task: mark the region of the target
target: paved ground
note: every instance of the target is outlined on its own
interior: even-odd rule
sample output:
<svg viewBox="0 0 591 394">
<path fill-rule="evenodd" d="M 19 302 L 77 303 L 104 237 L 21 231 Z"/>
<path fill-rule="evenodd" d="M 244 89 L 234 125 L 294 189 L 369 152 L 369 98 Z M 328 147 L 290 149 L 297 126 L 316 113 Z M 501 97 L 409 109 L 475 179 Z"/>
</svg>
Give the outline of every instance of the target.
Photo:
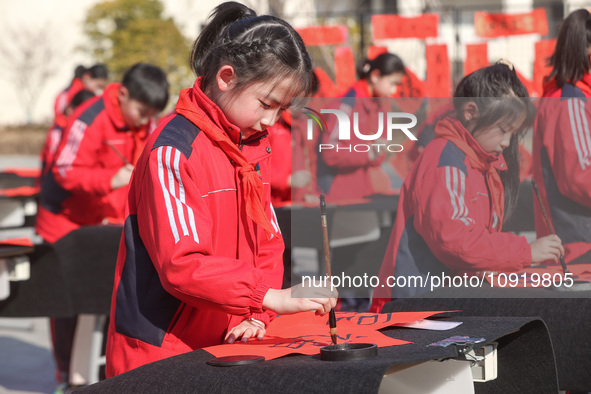
<svg viewBox="0 0 591 394">
<path fill-rule="evenodd" d="M 30 318 L 26 319 L 8 318 L 0 318 L 0 394 L 11 393 L 52 393 L 56 386 L 54 374 L 55 367 L 50 348 L 49 322 L 47 318 Z M 13 155 L 0 155 L 0 170 L 9 167 L 39 168 L 39 159 L 35 156 Z"/>
<path fill-rule="evenodd" d="M 0 394 L 25 393 L 52 393 L 56 385 L 54 374 L 55 366 L 50 349 L 50 343 L 49 322 L 47 318 L 30 318 L 26 319 L 8 318 L 0 318 Z"/>
</svg>

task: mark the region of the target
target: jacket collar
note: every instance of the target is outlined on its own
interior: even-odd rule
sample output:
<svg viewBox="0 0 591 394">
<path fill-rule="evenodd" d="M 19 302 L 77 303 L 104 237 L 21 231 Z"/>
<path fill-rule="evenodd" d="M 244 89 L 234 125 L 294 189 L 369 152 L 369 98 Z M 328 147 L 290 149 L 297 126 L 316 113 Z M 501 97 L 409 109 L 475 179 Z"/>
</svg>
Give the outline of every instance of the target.
<svg viewBox="0 0 591 394">
<path fill-rule="evenodd" d="M 195 107 L 194 111 L 199 113 L 204 117 L 208 118 L 212 122 L 219 128 L 225 132 L 235 144 L 239 144 L 241 141 L 241 132 L 239 127 L 230 122 L 222 111 L 220 107 L 216 104 L 205 94 L 201 88 L 202 77 L 198 77 L 195 82 L 193 88 L 188 91 L 188 97 Z M 263 131 L 250 136 L 248 140 L 252 140 L 267 134 L 267 132 Z"/>
<path fill-rule="evenodd" d="M 121 83 L 110 83 L 105 89 L 102 96 L 105 105 L 105 109 L 111 121 L 115 127 L 119 131 L 125 131 L 130 130 L 124 119 L 118 97 L 119 88 L 121 87 Z"/>
<path fill-rule="evenodd" d="M 503 171 L 507 169 L 505 160 L 502 154 L 497 155 L 484 151 L 479 143 L 475 139 L 471 133 L 467 130 L 457 118 L 453 117 L 447 117 L 438 123 L 435 130 L 437 135 L 448 139 L 453 142 L 458 140 L 464 142 L 468 149 L 463 149 L 464 153 L 473 159 L 473 163 L 476 161 L 481 163 L 481 167 L 485 168 L 491 166 L 499 170 Z"/>
</svg>

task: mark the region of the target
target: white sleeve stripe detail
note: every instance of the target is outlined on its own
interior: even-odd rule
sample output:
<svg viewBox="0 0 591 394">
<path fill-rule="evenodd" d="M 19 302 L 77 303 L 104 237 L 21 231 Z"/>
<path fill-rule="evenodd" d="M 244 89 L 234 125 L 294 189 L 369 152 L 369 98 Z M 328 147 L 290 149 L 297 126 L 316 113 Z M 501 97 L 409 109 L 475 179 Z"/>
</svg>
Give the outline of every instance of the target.
<svg viewBox="0 0 591 394">
<path fill-rule="evenodd" d="M 455 201 L 455 197 L 453 188 L 451 186 L 451 169 L 453 169 L 449 166 L 445 166 L 446 174 L 446 184 L 448 191 L 450 195 L 451 204 L 453 208 L 452 220 L 453 219 L 455 219 L 458 213 L 458 209 Z"/>
<path fill-rule="evenodd" d="M 175 200 L 178 214 L 178 218 L 182 228 L 184 236 L 188 235 L 188 230 L 185 219 L 184 214 L 183 205 L 181 201 L 176 195 L 175 173 L 178 173 L 177 166 L 178 168 L 178 164 L 177 160 L 179 152 L 175 148 L 175 150 L 174 173 L 171 167 L 172 146 L 167 146 L 166 153 L 166 165 L 168 176 L 168 185 L 169 191 L 172 196 Z M 179 187 L 180 190 L 180 184 Z"/>
<path fill-rule="evenodd" d="M 187 209 L 187 213 L 189 221 L 189 225 L 191 228 L 193 234 L 193 238 L 198 244 L 199 240 L 197 234 L 193 211 L 186 203 L 185 194 L 185 190 L 183 182 L 180 173 L 179 165 L 180 159 L 180 151 L 175 148 L 175 157 L 174 164 L 175 176 L 177 181 L 179 185 L 179 197 L 181 202 Z M 185 224 L 184 218 L 183 216 L 181 224 L 185 226 L 183 227 L 184 235 L 188 235 L 188 231 Z M 179 213 L 183 214 L 182 213 L 182 208 L 179 208 Z"/>
<path fill-rule="evenodd" d="M 463 190 L 463 186 L 464 186 L 462 174 L 459 169 L 455 168 L 451 169 L 453 170 L 457 185 L 458 185 L 455 189 L 457 192 L 458 205 L 459 209 L 458 219 L 464 218 L 465 214 L 465 205 L 463 201 L 464 194 Z"/>
<path fill-rule="evenodd" d="M 467 221 L 469 221 L 468 214 L 468 208 L 465 202 L 465 174 L 458 169 L 457 169 L 461 182 L 461 188 L 460 201 L 463 208 L 463 214 L 461 218 L 464 223 L 464 224 L 468 225 Z"/>
<path fill-rule="evenodd" d="M 191 228 L 193 234 L 193 238 L 198 244 L 199 242 L 194 215 L 192 208 L 186 204 L 185 191 L 184 185 L 180 173 L 179 163 L 180 161 L 180 151 L 175 148 L 175 157 L 174 166 L 175 174 L 177 181 L 179 185 L 179 194 L 180 202 L 186 207 L 188 216 L 189 224 Z M 182 218 L 182 224 L 186 223 L 183 216 Z M 188 230 L 183 234 L 188 236 Z M 179 211 L 182 215 L 182 209 L 179 209 Z M 184 232 L 186 227 L 183 227 Z"/>
<path fill-rule="evenodd" d="M 581 113 L 581 109 L 580 107 L 582 104 L 579 99 L 574 102 L 575 117 L 576 119 L 577 130 L 579 138 L 579 141 L 581 148 L 583 159 L 590 153 L 586 144 L 582 122 L 581 117 L 585 117 L 585 113 Z M 585 164 L 582 161 L 581 165 Z"/>
<path fill-rule="evenodd" d="M 273 206 L 272 203 L 270 203 L 270 207 L 273 218 L 272 217 L 271 223 L 276 232 L 281 233 L 275 211 Z"/>
<path fill-rule="evenodd" d="M 164 198 L 168 216 L 170 226 L 175 240 L 175 244 L 180 240 L 177 228 L 171 203 L 168 189 L 166 188 L 164 176 L 164 170 L 162 160 L 162 152 L 163 146 L 159 147 L 157 152 L 158 164 L 158 175 Z"/>
<path fill-rule="evenodd" d="M 199 239 L 196 227 L 195 219 L 193 211 L 191 207 L 187 206 L 189 222 L 193 234 L 193 238 L 196 243 L 199 243 Z"/>
<path fill-rule="evenodd" d="M 591 135 L 585 110 L 585 103 L 581 101 L 580 106 L 580 111 L 584 129 L 583 132 L 585 138 L 585 142 L 586 148 L 587 153 L 584 158 L 584 165 L 587 166 L 590 164 L 591 158 Z"/>
<path fill-rule="evenodd" d="M 465 189 L 465 175 L 457 168 L 450 166 L 446 166 L 446 184 L 450 197 L 451 204 L 453 208 L 452 220 L 461 220 L 467 227 L 473 220 L 468 217 L 468 208 L 464 201 Z"/>
<path fill-rule="evenodd" d="M 465 174 L 460 170 L 456 168 L 455 170 L 460 180 L 460 185 L 459 204 L 461 208 L 461 214 L 459 218 L 467 227 L 472 219 L 468 218 L 468 208 L 465 202 Z"/>
<path fill-rule="evenodd" d="M 581 144 L 585 141 L 580 140 L 580 132 L 578 126 L 580 126 L 580 114 L 575 108 L 579 99 L 569 99 L 568 102 L 569 116 L 571 125 L 571 129 L 580 164 L 583 170 L 585 169 L 585 162 L 584 158 L 586 155 L 584 146 Z"/>
<path fill-rule="evenodd" d="M 76 157 L 77 153 L 85 132 L 87 125 L 79 120 L 75 120 L 71 127 L 69 135 L 65 146 L 56 162 L 56 165 L 59 169 L 60 174 L 64 176 L 71 166 Z"/>
<path fill-rule="evenodd" d="M 185 204 L 185 191 L 183 183 L 180 174 L 179 166 L 180 158 L 180 151 L 176 149 L 175 150 L 174 164 L 175 176 L 177 181 L 179 185 L 179 198 L 182 203 Z"/>
</svg>

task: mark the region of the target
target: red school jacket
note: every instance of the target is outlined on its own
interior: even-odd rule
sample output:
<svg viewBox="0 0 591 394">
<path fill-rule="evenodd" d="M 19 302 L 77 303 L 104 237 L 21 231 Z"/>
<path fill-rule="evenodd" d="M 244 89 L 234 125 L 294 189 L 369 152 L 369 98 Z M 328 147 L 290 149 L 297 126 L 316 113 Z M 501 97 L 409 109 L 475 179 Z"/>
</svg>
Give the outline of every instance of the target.
<svg viewBox="0 0 591 394">
<path fill-rule="evenodd" d="M 124 212 L 128 187 L 112 190 L 111 179 L 126 162 L 114 151 L 113 146 L 128 162 L 133 163 L 135 152 L 143 148 L 152 123 L 139 130 L 130 130 L 125 123 L 117 98 L 117 94 L 120 84 L 116 83 L 108 86 L 102 96 L 89 100 L 76 110 L 75 114 L 69 119 L 51 168 L 42 180 L 40 202 L 35 230 L 48 242 L 54 242 L 73 230 L 85 225 L 98 225 L 106 219 L 111 222 L 122 222 L 125 217 Z"/>
<path fill-rule="evenodd" d="M 506 165 L 502 156 L 497 156 L 484 152 L 468 131 L 455 118 L 445 118 L 446 123 L 454 128 L 458 137 L 472 149 L 468 155 L 447 138 L 437 137 L 427 145 L 406 178 L 401 191 L 395 223 L 379 275 L 381 285 L 376 288 L 370 311 L 379 312 L 384 304 L 392 298 L 410 297 L 429 290 L 429 286 L 422 288 L 415 286 L 396 287 L 388 286 L 386 281 L 389 276 L 402 277 L 419 276 L 424 279 L 444 273 L 449 276 L 464 273 L 475 274 L 482 271 L 515 271 L 531 265 L 531 249 L 525 237 L 499 231 L 500 220 L 493 209 L 489 188 L 491 184 L 491 173 L 479 169 L 471 163 L 470 156 L 477 158 L 480 165 L 491 165 L 493 171 L 504 170 Z"/>
<path fill-rule="evenodd" d="M 591 106 L 588 101 L 591 96 L 591 74 L 585 73 L 582 80 L 573 85 L 568 83 L 559 89 L 553 80 L 544 86 L 544 94 L 540 102 L 534 126 L 533 147 L 533 175 L 540 192 L 547 213 L 565 249 L 565 261 L 569 263 L 575 260 L 589 262 L 591 257 Z M 538 238 L 550 234 L 537 199 L 534 203 L 534 213 L 536 232 Z"/>
<path fill-rule="evenodd" d="M 278 232 L 278 225 L 270 200 L 270 149 L 266 133 L 259 133 L 242 142 L 240 130 L 229 122 L 218 107 L 202 93 L 199 78 L 194 87 L 181 92 L 176 115 L 162 121 L 149 140 L 135 169 L 128 198 L 129 213 L 125 222 L 116 269 L 107 348 L 107 376 L 113 376 L 150 362 L 220 343 L 228 330 L 250 317 L 269 323 L 276 314 L 263 309 L 262 302 L 268 288 L 280 289 L 282 283 L 284 242 L 279 233 L 271 237 L 247 215 L 245 204 L 245 182 L 240 168 L 203 129 L 218 127 L 240 148 L 243 156 L 255 166 L 263 184 L 262 204 L 266 218 Z M 197 124 L 178 113 L 188 104 L 199 119 Z"/>
</svg>

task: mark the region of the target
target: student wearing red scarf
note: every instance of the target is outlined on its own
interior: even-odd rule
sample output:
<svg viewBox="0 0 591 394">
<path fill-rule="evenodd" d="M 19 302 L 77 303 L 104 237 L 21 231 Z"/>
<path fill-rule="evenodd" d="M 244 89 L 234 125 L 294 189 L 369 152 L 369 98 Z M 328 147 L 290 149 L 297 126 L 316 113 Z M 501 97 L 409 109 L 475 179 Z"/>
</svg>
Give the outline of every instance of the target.
<svg viewBox="0 0 591 394">
<path fill-rule="evenodd" d="M 103 94 L 82 104 L 69 119 L 54 159 L 42 181 L 40 203 L 35 229 L 44 240 L 52 243 L 81 226 L 101 224 L 105 221 L 119 223 L 123 222 L 127 188 L 133 168 L 149 134 L 155 127 L 153 119 L 165 106 L 168 100 L 168 82 L 164 73 L 159 67 L 139 62 L 127 71 L 121 83 L 113 83 L 107 86 Z"/>
<path fill-rule="evenodd" d="M 561 238 L 565 246 L 565 260 L 567 264 L 576 262 L 587 263 L 591 260 L 591 107 L 588 101 L 591 96 L 591 15 L 586 9 L 579 9 L 570 14 L 561 25 L 557 39 L 555 52 L 550 60 L 552 70 L 545 83 L 543 97 L 540 102 L 534 128 L 533 149 L 533 174 L 541 195 L 545 209 L 555 229 L 556 234 Z M 541 209 L 536 200 L 534 212 L 537 237 L 546 235 L 550 233 Z"/>
<path fill-rule="evenodd" d="M 380 279 L 384 284 L 389 276 L 402 277 L 420 276 L 425 278 L 443 273 L 449 276 L 467 274 L 474 275 L 486 271 L 514 271 L 548 259 L 557 261 L 563 250 L 559 238 L 553 235 L 541 238 L 529 244 L 525 237 L 500 231 L 515 206 L 519 181 L 518 137 L 532 124 L 534 113 L 526 91 L 512 67 L 505 64 L 497 64 L 473 72 L 460 81 L 454 95 L 455 114 L 440 121 L 435 128 L 436 138 L 427 145 L 406 178 L 402 188 L 394 227 L 380 273 Z M 376 287 L 370 311 L 380 311 L 383 305 L 392 298 L 410 297 L 430 290 L 414 286 L 411 281 L 406 287 Z"/>
<path fill-rule="evenodd" d="M 292 97 L 305 97 L 312 89 L 312 63 L 301 38 L 291 26 L 281 19 L 266 15 L 258 16 L 250 9 L 236 2 L 226 2 L 215 8 L 208 24 L 194 43 L 191 60 L 192 67 L 198 77 L 192 88 L 182 90 L 173 115 L 163 120 L 150 138 L 137 164 L 128 197 L 128 215 L 125 221 L 116 269 L 107 347 L 107 377 L 114 376 L 148 363 L 204 347 L 229 342 L 263 339 L 266 327 L 276 315 L 315 310 L 317 314 L 327 314 L 336 303 L 335 294 L 325 289 L 313 289 L 299 299 L 292 289 L 282 289 L 284 243 L 270 199 L 271 155 L 267 131 L 290 105 Z"/>
</svg>

